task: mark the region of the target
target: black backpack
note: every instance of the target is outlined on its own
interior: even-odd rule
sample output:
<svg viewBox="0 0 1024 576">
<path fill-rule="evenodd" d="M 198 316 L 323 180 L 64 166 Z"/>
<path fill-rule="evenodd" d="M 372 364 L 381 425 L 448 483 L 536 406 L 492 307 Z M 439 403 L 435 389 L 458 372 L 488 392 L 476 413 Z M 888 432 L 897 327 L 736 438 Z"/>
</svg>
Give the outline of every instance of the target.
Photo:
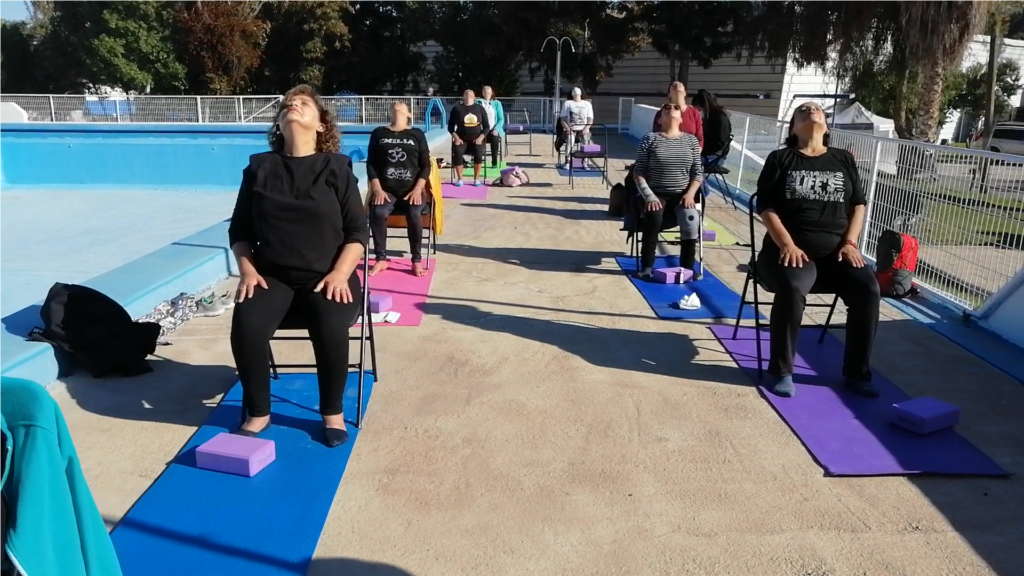
<svg viewBox="0 0 1024 576">
<path fill-rule="evenodd" d="M 46 342 L 54 346 L 58 355 L 58 361 L 72 357 L 84 366 L 94 378 L 99 378 L 111 375 L 134 376 L 153 371 L 146 358 L 155 351 L 160 332 L 160 325 L 152 322 L 134 322 L 128 312 L 114 300 L 98 291 L 84 286 L 55 283 L 51 288 L 40 311 L 44 327 L 33 329 L 29 336 L 30 340 Z M 62 365 L 60 377 L 69 373 Z"/>
</svg>

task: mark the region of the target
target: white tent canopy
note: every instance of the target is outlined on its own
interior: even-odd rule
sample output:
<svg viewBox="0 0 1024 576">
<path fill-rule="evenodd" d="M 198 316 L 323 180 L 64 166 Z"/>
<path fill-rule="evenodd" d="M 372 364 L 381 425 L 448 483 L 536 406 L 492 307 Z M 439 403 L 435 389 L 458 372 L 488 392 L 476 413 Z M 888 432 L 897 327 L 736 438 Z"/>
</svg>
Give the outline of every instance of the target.
<svg viewBox="0 0 1024 576">
<path fill-rule="evenodd" d="M 833 119 L 833 109 L 827 110 L 828 120 L 829 125 L 837 129 L 845 130 L 870 132 L 875 135 L 889 137 L 895 132 L 895 125 L 893 120 L 874 114 L 857 101 L 844 102 L 837 106 L 838 111 Z"/>
</svg>

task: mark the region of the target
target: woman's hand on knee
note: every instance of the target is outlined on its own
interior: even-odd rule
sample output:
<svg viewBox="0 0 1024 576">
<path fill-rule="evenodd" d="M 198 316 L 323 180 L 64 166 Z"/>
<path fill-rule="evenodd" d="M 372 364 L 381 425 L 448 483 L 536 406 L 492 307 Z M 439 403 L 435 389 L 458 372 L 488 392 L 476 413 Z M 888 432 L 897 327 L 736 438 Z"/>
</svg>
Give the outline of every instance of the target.
<svg viewBox="0 0 1024 576">
<path fill-rule="evenodd" d="M 782 246 L 780 249 L 779 263 L 787 267 L 793 267 L 802 268 L 803 264 L 807 263 L 809 259 L 805 252 L 795 245 L 794 244 Z"/>
<path fill-rule="evenodd" d="M 266 289 L 268 286 L 264 278 L 254 270 L 253 272 L 246 272 L 241 274 L 238 286 L 236 290 L 236 295 L 235 299 L 238 304 L 248 298 L 252 298 L 255 292 L 257 286 Z"/>
<path fill-rule="evenodd" d="M 336 271 L 332 271 L 321 280 L 315 288 L 314 292 L 322 292 L 326 299 L 341 303 L 349 303 L 353 302 L 353 296 L 348 285 L 348 275 Z"/>
<path fill-rule="evenodd" d="M 657 211 L 662 209 L 663 205 L 659 200 L 653 200 L 646 203 L 646 210 L 651 212 Z"/>
<path fill-rule="evenodd" d="M 856 247 L 849 243 L 845 243 L 838 252 L 838 260 L 841 262 L 845 261 L 856 268 L 863 268 L 866 264 L 860 252 Z"/>
</svg>

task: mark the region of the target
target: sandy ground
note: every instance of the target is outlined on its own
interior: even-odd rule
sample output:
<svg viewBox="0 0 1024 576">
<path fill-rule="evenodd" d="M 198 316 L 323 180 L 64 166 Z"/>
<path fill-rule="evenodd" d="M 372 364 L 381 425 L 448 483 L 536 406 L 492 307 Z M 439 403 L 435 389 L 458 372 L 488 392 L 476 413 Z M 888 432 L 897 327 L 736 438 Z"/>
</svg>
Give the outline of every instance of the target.
<svg viewBox="0 0 1024 576">
<path fill-rule="evenodd" d="M 382 377 L 308 574 L 475 575 L 534 574 L 857 575 L 1024 574 L 1024 485 L 1020 479 L 932 478 L 829 479 L 701 323 L 658 321 L 612 260 L 627 249 L 619 222 L 606 219 L 607 188 L 594 179 L 579 179 L 575 191 L 551 168 L 549 138 L 537 135 L 536 157 L 513 156 L 510 161 L 527 167 L 536 184 L 514 189 L 492 189 L 488 202 L 446 201 L 446 231 L 440 242 L 436 275 L 423 324 L 416 328 L 384 327 L 377 332 Z M 236 379 L 227 338 L 230 318 L 196 319 L 175 334 L 148 377 L 105 382 L 74 378 L 54 391 L 67 418 L 99 507 L 110 523 L 116 522 L 148 487 Z M 931 393 L 963 407 L 961 432 L 1010 470 L 1024 470 L 1024 387 L 926 328 L 886 307 L 876 350 L 878 368 L 912 395 Z M 748 248 L 710 247 L 707 265 L 738 292 Z M 716 200 L 709 214 L 740 238 L 746 238 L 746 217 Z M 618 138 L 612 145 L 615 181 L 633 145 Z M 307 345 L 297 342 L 277 355 L 311 360 Z M 424 354 L 424 341 L 441 354 Z"/>
</svg>

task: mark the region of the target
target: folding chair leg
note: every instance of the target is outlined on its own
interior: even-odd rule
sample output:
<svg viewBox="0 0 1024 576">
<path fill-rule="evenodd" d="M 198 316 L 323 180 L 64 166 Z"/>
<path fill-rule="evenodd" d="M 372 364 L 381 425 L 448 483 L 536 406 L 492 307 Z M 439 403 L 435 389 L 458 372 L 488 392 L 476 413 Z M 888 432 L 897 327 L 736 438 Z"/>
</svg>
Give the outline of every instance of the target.
<svg viewBox="0 0 1024 576">
<path fill-rule="evenodd" d="M 736 340 L 741 321 L 743 308 L 747 302 L 747 294 L 751 279 L 751 275 L 748 270 L 744 283 L 741 295 L 741 300 L 734 327 L 734 331 L 732 339 Z"/>
<path fill-rule="evenodd" d="M 268 343 L 268 353 L 270 362 L 271 374 L 273 380 L 279 380 L 279 374 L 272 350 L 272 346 Z"/>
<path fill-rule="evenodd" d="M 839 300 L 839 296 L 836 295 L 830 308 L 824 325 L 822 329 L 821 333 L 818 339 L 819 344 L 823 342 L 828 332 L 831 321 Z"/>
<path fill-rule="evenodd" d="M 372 325 L 372 318 L 370 313 L 369 296 L 369 261 L 368 252 L 364 255 L 363 271 L 362 304 L 362 321 L 360 324 L 360 344 L 358 368 L 358 383 L 355 425 L 357 429 L 361 429 L 362 421 L 365 369 L 366 366 L 365 361 L 367 328 L 367 324 Z"/>
<path fill-rule="evenodd" d="M 368 326 L 369 343 L 371 362 L 371 369 L 373 373 L 375 383 L 380 381 L 380 375 L 378 369 L 376 357 L 375 337 L 373 323 L 371 322 Z"/>
<path fill-rule="evenodd" d="M 762 343 L 760 328 L 759 312 L 759 298 L 757 281 L 754 276 L 757 272 L 751 272 L 751 278 L 752 288 L 754 296 L 754 311 L 756 342 L 758 379 L 762 381 L 763 377 L 762 358 L 763 358 Z"/>
</svg>

